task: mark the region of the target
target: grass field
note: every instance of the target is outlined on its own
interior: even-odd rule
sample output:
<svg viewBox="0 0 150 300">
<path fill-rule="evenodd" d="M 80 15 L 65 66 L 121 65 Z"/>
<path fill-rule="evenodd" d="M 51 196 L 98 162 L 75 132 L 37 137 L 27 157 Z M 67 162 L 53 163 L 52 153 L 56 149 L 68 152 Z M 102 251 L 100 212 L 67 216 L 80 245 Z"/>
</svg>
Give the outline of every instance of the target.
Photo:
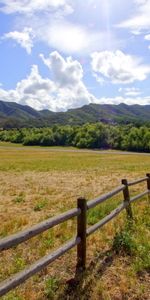
<svg viewBox="0 0 150 300">
<path fill-rule="evenodd" d="M 120 185 L 121 179 L 126 178 L 132 180 L 145 176 L 150 170 L 150 156 L 140 155 L 124 155 L 113 153 L 103 154 L 92 152 L 74 152 L 50 151 L 46 148 L 30 147 L 19 148 L 8 144 L 0 143 L 0 154 L 0 234 L 1 238 L 37 223 L 40 221 L 65 211 L 76 206 L 76 199 L 81 196 L 91 199 L 99 195 L 112 190 L 116 186 Z M 144 299 L 149 300 L 150 290 L 150 222 L 149 218 L 150 208 L 147 197 L 133 205 L 134 224 L 127 223 L 125 211 L 115 219 L 88 238 L 87 269 L 79 284 L 75 284 L 73 280 L 76 264 L 76 253 L 74 249 L 6 296 L 1 300 L 17 300 L 76 299 L 101 299 L 105 300 Z M 26 266 L 32 263 L 37 259 L 53 250 L 76 234 L 76 220 L 71 220 L 46 232 L 35 238 L 13 249 L 0 254 L 0 281 L 21 270 Z M 114 208 L 123 198 L 121 194 L 99 207 L 89 212 L 88 223 L 93 224 Z M 131 189 L 132 195 L 146 189 L 144 183 Z"/>
</svg>

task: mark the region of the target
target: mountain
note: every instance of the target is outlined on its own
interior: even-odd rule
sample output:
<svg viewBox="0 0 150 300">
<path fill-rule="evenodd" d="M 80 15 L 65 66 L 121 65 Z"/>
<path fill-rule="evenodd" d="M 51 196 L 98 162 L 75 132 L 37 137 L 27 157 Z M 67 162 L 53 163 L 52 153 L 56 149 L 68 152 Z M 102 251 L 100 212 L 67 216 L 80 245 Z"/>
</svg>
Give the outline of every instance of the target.
<svg viewBox="0 0 150 300">
<path fill-rule="evenodd" d="M 42 126 L 42 117 L 39 112 L 29 106 L 23 105 L 18 104 L 14 102 L 5 102 L 0 100 L 0 127 L 4 127 L 8 125 L 8 128 L 10 123 L 10 127 L 14 127 L 31 126 L 37 126 L 41 124 Z"/>
<path fill-rule="evenodd" d="M 101 121 L 101 122 L 113 124 L 118 123 L 122 124 L 133 123 L 142 124 L 146 122 L 149 123 L 150 121 L 150 105 L 140 106 L 142 105 L 131 105 L 121 104 L 117 105 L 101 104 L 92 104 L 86 105 L 80 108 L 74 109 L 70 109 L 66 112 L 54 112 L 47 110 L 37 111 L 29 106 L 17 104 L 18 103 L 0 101 L 0 127 L 7 128 L 13 128 L 37 126 L 50 126 L 56 124 L 67 125 L 65 124 L 76 125 L 80 125 L 88 122 L 93 123 Z"/>
</svg>

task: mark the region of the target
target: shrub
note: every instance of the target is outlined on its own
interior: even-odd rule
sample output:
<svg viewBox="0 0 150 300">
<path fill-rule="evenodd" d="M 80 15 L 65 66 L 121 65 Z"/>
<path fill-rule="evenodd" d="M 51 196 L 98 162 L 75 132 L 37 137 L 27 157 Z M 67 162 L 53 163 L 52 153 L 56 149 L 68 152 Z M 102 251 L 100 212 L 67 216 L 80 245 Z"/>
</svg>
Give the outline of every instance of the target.
<svg viewBox="0 0 150 300">
<path fill-rule="evenodd" d="M 114 251 L 118 254 L 120 253 L 124 254 L 131 255 L 133 254 L 136 248 L 136 245 L 133 239 L 131 231 L 129 231 L 126 229 L 125 229 L 120 232 L 116 233 L 116 234 L 113 240 L 113 245 L 112 247 Z"/>
</svg>

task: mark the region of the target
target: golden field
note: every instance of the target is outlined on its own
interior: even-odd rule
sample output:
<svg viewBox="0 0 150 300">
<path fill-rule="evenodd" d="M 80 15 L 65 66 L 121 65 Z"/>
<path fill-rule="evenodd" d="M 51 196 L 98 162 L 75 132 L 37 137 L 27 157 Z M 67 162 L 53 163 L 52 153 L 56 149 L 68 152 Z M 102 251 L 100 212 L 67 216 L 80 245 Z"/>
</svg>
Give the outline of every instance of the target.
<svg viewBox="0 0 150 300">
<path fill-rule="evenodd" d="M 52 148 L 24 147 L 1 143 L 0 150 L 0 238 L 19 231 L 48 218 L 56 215 L 76 206 L 76 199 L 81 196 L 89 200 L 109 191 L 118 186 L 123 178 L 130 180 L 140 178 L 150 171 L 150 156 L 142 154 L 123 154 L 115 152 L 109 152 L 80 151 L 72 149 Z M 73 280 L 76 266 L 76 249 L 72 250 L 22 285 L 1 298 L 7 300 L 24 300 L 69 299 L 101 299 L 105 300 L 144 299 L 149 300 L 150 290 L 150 222 L 149 217 L 150 207 L 147 196 L 133 205 L 134 224 L 127 223 L 125 211 L 121 213 L 118 217 L 88 238 L 87 269 L 81 277 L 78 284 Z M 76 234 L 76 220 L 70 220 L 10 250 L 0 253 L 0 281 L 1 281 L 21 270 L 58 247 Z M 114 208 L 123 200 L 122 194 L 90 211 L 88 218 L 89 225 L 97 221 Z M 132 188 L 130 192 L 134 195 L 145 190 L 147 184 L 143 183 Z"/>
</svg>

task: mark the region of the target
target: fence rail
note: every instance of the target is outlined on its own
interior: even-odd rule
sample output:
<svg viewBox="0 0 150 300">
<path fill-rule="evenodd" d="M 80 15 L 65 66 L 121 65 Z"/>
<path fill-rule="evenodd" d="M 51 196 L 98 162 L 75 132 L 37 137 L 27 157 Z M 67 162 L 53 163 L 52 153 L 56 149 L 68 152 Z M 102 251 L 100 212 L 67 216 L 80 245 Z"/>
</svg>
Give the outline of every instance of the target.
<svg viewBox="0 0 150 300">
<path fill-rule="evenodd" d="M 48 219 L 45 221 L 41 222 L 36 225 L 33 226 L 26 230 L 20 232 L 16 234 L 11 235 L 1 240 L 0 241 L 0 251 L 1 251 L 12 248 L 12 247 L 22 243 L 41 233 L 42 233 L 47 230 L 68 220 L 79 215 L 81 213 L 80 209 L 72 209 L 58 216 Z"/>
<path fill-rule="evenodd" d="M 121 187 L 116 188 L 110 192 L 103 195 L 93 200 L 88 201 L 87 203 L 87 207 L 88 209 L 93 208 L 99 204 L 100 204 L 114 196 L 117 195 L 117 194 L 125 189 L 125 186 L 123 185 L 119 186 Z"/>
<path fill-rule="evenodd" d="M 144 178 L 139 179 L 134 181 L 129 182 L 128 185 L 128 186 L 132 186 L 137 184 L 140 183 L 141 183 L 147 180 L 148 179 L 144 177 Z"/>
<path fill-rule="evenodd" d="M 79 198 L 77 201 L 77 208 L 68 211 L 60 215 L 46 220 L 18 233 L 9 236 L 0 240 L 0 251 L 6 250 L 18 245 L 47 230 L 51 228 L 75 217 L 77 217 L 77 236 L 55 251 L 46 256 L 43 257 L 22 271 L 18 273 L 4 281 L 0 283 L 0 296 L 4 295 L 22 283 L 35 274 L 40 271 L 51 263 L 77 245 L 77 270 L 82 271 L 86 266 L 86 241 L 87 237 L 103 226 L 117 216 L 122 210 L 126 209 L 127 217 L 132 219 L 133 217 L 131 203 L 136 201 L 147 195 L 150 201 L 150 174 L 146 174 L 146 177 L 133 181 L 129 182 L 125 179 L 122 180 L 122 185 L 116 188 L 110 192 L 103 195 L 93 200 L 87 201 L 83 198 Z M 121 192 L 123 192 L 123 202 L 115 209 L 101 220 L 95 224 L 88 228 L 87 227 L 87 211 L 93 208 L 109 199 L 114 196 Z M 143 192 L 131 198 L 130 199 L 130 194 L 129 187 L 143 182 L 147 182 L 147 189 Z"/>
<path fill-rule="evenodd" d="M 120 213 L 126 206 L 126 203 L 123 203 L 121 204 L 108 215 L 105 217 L 100 221 L 89 228 L 87 230 L 87 236 L 88 236 L 93 233 L 98 229 L 105 225 L 107 223 Z"/>
</svg>

